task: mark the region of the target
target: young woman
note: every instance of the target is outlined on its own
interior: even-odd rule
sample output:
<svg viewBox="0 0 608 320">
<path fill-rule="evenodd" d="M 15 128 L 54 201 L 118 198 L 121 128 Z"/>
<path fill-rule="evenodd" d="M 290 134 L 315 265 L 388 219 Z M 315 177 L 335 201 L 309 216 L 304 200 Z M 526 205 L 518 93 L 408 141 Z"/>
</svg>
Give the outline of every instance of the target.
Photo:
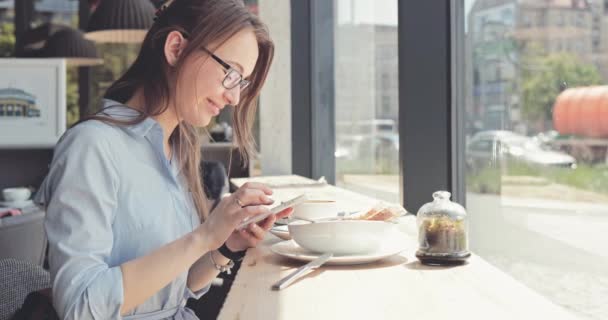
<svg viewBox="0 0 608 320">
<path fill-rule="evenodd" d="M 273 44 L 264 25 L 237 0 L 177 0 L 168 2 L 157 14 L 157 19 L 146 36 L 137 59 L 127 72 L 108 89 L 103 110 L 68 130 L 57 145 L 50 171 L 36 197 L 36 201 L 47 208 L 45 226 L 49 241 L 49 260 L 53 284 L 53 304 L 61 319 L 196 319 L 195 314 L 184 306 L 189 297 L 202 297 L 217 274 L 230 268 L 232 259 L 242 258 L 244 250 L 259 243 L 276 219 L 291 213 L 287 210 L 240 231 L 235 231 L 239 223 L 247 217 L 268 212 L 271 190 L 262 184 L 247 184 L 225 198 L 210 213 L 200 178 L 200 147 L 195 128 L 207 125 L 227 104 L 234 107 L 235 138 L 244 155 L 252 151 L 253 143 L 250 131 L 255 110 L 255 100 L 264 82 L 273 57 Z"/>
</svg>

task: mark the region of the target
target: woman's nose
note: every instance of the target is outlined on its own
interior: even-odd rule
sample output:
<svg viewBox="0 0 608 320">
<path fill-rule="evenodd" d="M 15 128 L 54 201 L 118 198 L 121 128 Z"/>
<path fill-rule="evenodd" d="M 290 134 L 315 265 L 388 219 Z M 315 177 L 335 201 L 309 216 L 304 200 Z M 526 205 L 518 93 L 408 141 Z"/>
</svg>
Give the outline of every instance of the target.
<svg viewBox="0 0 608 320">
<path fill-rule="evenodd" d="M 238 105 L 238 104 L 240 100 L 240 87 L 238 84 L 237 86 L 231 89 L 226 89 L 225 92 L 225 97 L 227 101 L 227 104 L 234 106 Z"/>
</svg>

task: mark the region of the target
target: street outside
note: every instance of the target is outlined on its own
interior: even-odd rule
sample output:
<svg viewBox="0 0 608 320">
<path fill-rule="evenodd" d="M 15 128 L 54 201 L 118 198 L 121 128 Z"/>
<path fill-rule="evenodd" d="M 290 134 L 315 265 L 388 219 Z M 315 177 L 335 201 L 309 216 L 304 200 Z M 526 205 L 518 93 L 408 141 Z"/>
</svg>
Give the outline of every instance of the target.
<svg viewBox="0 0 608 320">
<path fill-rule="evenodd" d="M 527 179 L 523 177 L 514 182 L 512 177 L 501 189 L 501 195 L 467 193 L 467 209 L 470 221 L 470 238 L 472 251 L 528 286 L 585 319 L 608 319 L 608 251 L 604 248 L 608 240 L 608 197 L 596 193 L 556 184 L 521 183 Z M 399 179 L 398 175 L 343 175 L 337 184 L 342 187 L 393 202 L 398 202 Z"/>
</svg>

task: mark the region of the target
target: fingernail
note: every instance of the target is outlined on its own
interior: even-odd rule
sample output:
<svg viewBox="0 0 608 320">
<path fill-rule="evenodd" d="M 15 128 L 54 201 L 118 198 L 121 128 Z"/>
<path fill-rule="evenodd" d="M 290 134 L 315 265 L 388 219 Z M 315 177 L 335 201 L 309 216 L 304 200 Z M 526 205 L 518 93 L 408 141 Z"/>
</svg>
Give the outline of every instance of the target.
<svg viewBox="0 0 608 320">
<path fill-rule="evenodd" d="M 274 200 L 267 196 L 263 196 L 263 201 L 265 201 L 265 202 L 270 204 L 274 202 Z"/>
</svg>

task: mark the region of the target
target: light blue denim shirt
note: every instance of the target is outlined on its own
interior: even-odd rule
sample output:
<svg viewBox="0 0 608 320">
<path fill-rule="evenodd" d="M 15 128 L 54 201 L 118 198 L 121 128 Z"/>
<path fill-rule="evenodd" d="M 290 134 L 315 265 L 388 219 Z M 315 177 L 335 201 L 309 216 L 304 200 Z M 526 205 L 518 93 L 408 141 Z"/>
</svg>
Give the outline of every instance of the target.
<svg viewBox="0 0 608 320">
<path fill-rule="evenodd" d="M 186 300 L 191 297 L 198 298 L 208 291 L 208 287 L 194 293 L 187 288 L 187 271 L 122 318 L 119 314 L 124 300 L 120 264 L 145 255 L 193 230 L 199 223 L 192 200 L 176 161 L 167 161 L 163 151 L 163 132 L 159 124 L 150 117 L 141 123 L 130 126 L 118 126 L 95 120 L 86 121 L 68 130 L 57 144 L 49 173 L 36 196 L 36 202 L 46 208 L 45 228 L 49 242 L 49 261 L 53 287 L 53 303 L 58 314 L 63 319 L 198 319 L 191 310 L 185 307 Z M 128 119 L 138 112 L 110 100 L 104 100 L 105 106 L 114 106 L 105 112 L 118 119 Z"/>
</svg>

